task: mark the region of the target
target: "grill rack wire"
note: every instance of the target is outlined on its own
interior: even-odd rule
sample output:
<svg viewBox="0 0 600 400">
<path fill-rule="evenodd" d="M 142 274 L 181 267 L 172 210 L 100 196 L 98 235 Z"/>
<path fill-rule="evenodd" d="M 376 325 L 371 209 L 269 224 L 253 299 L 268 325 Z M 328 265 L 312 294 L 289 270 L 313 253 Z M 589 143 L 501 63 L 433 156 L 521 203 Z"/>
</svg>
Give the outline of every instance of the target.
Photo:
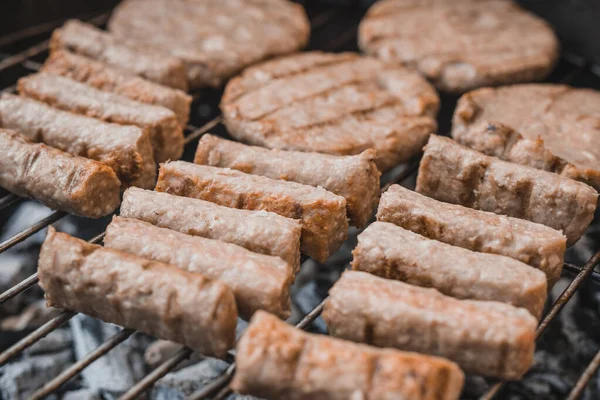
<svg viewBox="0 0 600 400">
<path fill-rule="evenodd" d="M 593 270 L 600 262 L 600 251 L 598 251 L 582 266 L 565 263 L 564 270 L 568 273 L 575 274 L 574 278 L 559 296 L 541 321 L 536 332 L 536 340 L 540 337 L 552 321 L 588 278 L 600 283 L 600 273 Z M 92 363 L 113 349 L 137 331 L 130 329 L 122 329 L 101 345 L 73 364 L 32 394 L 32 399 L 41 399 L 55 391 Z M 64 311 L 38 328 L 0 354 L 0 367 L 42 338 L 74 317 L 78 313 L 69 311 Z M 138 397 L 181 362 L 191 356 L 192 350 L 188 348 L 182 348 L 144 377 L 118 399 L 124 400 Z M 41 64 L 32 59 L 48 50 L 49 40 L 46 39 L 20 52 L 0 59 L 0 74 L 12 67 L 20 66 L 31 72 L 39 70 Z M 229 351 L 226 360 L 230 365 L 222 374 L 191 395 L 191 399 L 203 399 L 207 398 L 222 399 L 231 393 L 227 386 L 235 371 L 234 351 Z M 590 71 L 600 80 L 600 68 L 573 54 L 563 53 L 560 61 L 567 66 L 566 71 L 553 81 L 568 84 L 583 71 Z M 68 215 L 61 211 L 56 211 L 29 227 L 0 243 L 0 254 Z M 0 37 L 0 46 L 8 45 L 41 34 L 49 32 L 65 21 L 54 21 L 27 28 L 21 31 Z M 600 366 L 600 352 L 599 350 L 579 377 L 567 398 L 573 400 L 579 398 L 587 385 Z M 348 30 L 346 21 L 344 30 L 318 49 L 326 51 L 342 50 L 357 34 L 357 19 Z M 221 124 L 223 118 L 219 115 L 198 127 L 190 124 L 186 128 L 185 146 L 188 151 L 188 145 L 201 137 L 205 133 Z M 37 272 L 0 294 L 0 306 L 38 283 Z M 310 18 L 313 35 L 337 17 L 337 10 L 328 7 Z M 406 164 L 405 168 L 381 189 L 385 191 L 392 183 L 401 183 L 416 174 L 419 159 L 417 158 Z M 323 312 L 324 300 L 303 316 L 295 326 L 301 329 L 307 328 Z M 0 198 L 0 212 L 18 203 L 23 199 L 11 194 Z M 480 399 L 491 400 L 499 393 L 504 383 L 500 381 L 490 387 Z M 98 26 L 105 24 L 111 12 L 107 12 L 87 20 Z M 88 241 L 91 243 L 101 243 L 104 236 L 104 231 Z M 15 84 L 1 89 L 0 93 L 15 91 Z M 203 93 L 194 93 L 194 101 L 192 107 L 196 106 Z"/>
</svg>

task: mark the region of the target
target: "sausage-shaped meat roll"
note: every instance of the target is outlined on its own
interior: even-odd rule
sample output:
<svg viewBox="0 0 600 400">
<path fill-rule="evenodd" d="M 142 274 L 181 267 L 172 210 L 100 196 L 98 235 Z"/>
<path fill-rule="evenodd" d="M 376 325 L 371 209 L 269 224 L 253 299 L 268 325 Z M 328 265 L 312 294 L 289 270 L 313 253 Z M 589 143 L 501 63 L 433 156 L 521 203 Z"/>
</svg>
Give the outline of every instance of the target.
<svg viewBox="0 0 600 400">
<path fill-rule="evenodd" d="M 223 206 L 242 209 L 271 211 L 286 217 L 301 220 L 302 226 L 300 251 L 320 262 L 325 262 L 330 255 L 336 251 L 347 238 L 348 224 L 346 216 L 346 203 L 345 199 L 323 189 L 286 181 L 269 179 L 265 177 L 247 174 L 234 170 L 194 164 L 180 161 L 161 164 L 156 190 L 167 193 L 210 201 Z"/>
<path fill-rule="evenodd" d="M 20 196 L 33 198 L 51 208 L 90 218 L 96 218 L 109 214 L 118 207 L 120 200 L 120 188 L 121 184 L 113 170 L 99 162 L 71 155 L 40 143 L 32 143 L 16 131 L 0 129 L 0 186 Z"/>
<path fill-rule="evenodd" d="M 379 172 L 375 164 L 375 150 L 371 149 L 354 156 L 342 156 L 292 151 L 272 150 L 255 146 L 250 146 L 209 135 L 204 135 L 198 145 L 194 162 L 199 164 L 234 169 L 247 173 L 264 176 L 273 179 L 280 179 L 323 188 L 346 199 L 347 213 L 351 224 L 358 227 L 365 227 L 377 206 L 380 193 Z"/>
<path fill-rule="evenodd" d="M 448 138 L 432 135 L 426 147 L 419 170 L 416 190 L 435 199 L 468 207 L 524 219 L 543 224 L 562 231 L 567 238 L 567 245 L 572 245 L 580 238 L 593 219 L 598 193 L 590 186 L 549 172 L 507 162 L 494 157 L 488 156 L 463 146 Z"/>
<path fill-rule="evenodd" d="M 102 320 L 138 330 L 157 337 L 181 343 L 206 356 L 224 357 L 228 349 L 234 344 L 237 319 L 237 311 L 234 297 L 230 289 L 222 283 L 213 281 L 198 273 L 193 273 L 170 265 L 141 258 L 133 255 L 91 244 L 63 233 L 59 233 L 50 227 L 39 257 L 39 279 L 49 306 L 81 312 Z"/>
<path fill-rule="evenodd" d="M 260 309 L 265 310 L 285 319 L 290 315 L 290 287 L 295 275 L 291 266 L 280 258 L 252 252 L 236 245 L 206 238 L 192 236 L 169 229 L 157 227 L 146 222 L 129 218 L 115 217 L 107 228 L 104 242 L 105 246 L 147 258 L 177 266 L 192 272 L 198 272 L 210 279 L 221 281 L 233 290 L 241 318 L 249 319 L 254 312 Z"/>
<path fill-rule="evenodd" d="M 102 162 L 112 168 L 125 186 L 133 185 L 147 188 L 152 187 L 156 179 L 156 165 L 154 161 L 153 152 L 148 132 L 136 126 L 125 126 L 103 122 L 95 119 L 56 109 L 38 101 L 23 97 L 5 93 L 0 98 L 0 127 L 17 130 L 33 142 L 41 142 L 71 154 L 81 156 Z"/>
<path fill-rule="evenodd" d="M 255 314 L 237 346 L 236 362 L 237 368 L 231 386 L 237 392 L 271 399 L 304 400 L 324 399 L 331 400 L 366 399 L 458 400 L 464 381 L 464 374 L 455 363 L 441 358 L 391 349 L 382 349 L 321 335 L 310 334 L 293 327 L 265 312 L 260 311 Z"/>
<path fill-rule="evenodd" d="M 92 87 L 61 76 L 42 73 L 37 73 L 20 79 L 18 83 L 18 90 L 20 94 L 45 103 L 56 108 L 122 125 L 135 125 L 149 132 L 154 152 L 154 157 L 157 162 L 161 162 L 171 159 L 179 159 L 183 153 L 184 141 L 183 131 L 174 113 L 170 110 L 163 107 L 144 104 L 116 94 L 101 91 Z"/>
<path fill-rule="evenodd" d="M 415 285 L 435 288 L 444 294 L 461 299 L 485 300 L 502 302 L 525 308 L 539 319 L 542 312 L 547 293 L 546 277 L 544 273 L 526 264 L 505 256 L 476 252 L 427 238 L 387 222 L 374 222 L 358 236 L 358 244 L 353 253 L 352 269 L 368 272 L 385 278 L 399 280 Z"/>
<path fill-rule="evenodd" d="M 537 321 L 527 310 L 496 302 L 467 300 L 459 300 L 443 295 L 436 290 L 423 288 L 357 271 L 346 271 L 330 290 L 323 316 L 331 335 L 352 341 L 445 357 L 455 362 L 468 373 L 479 374 L 509 380 L 520 379 L 534 363 L 535 334 Z"/>
<path fill-rule="evenodd" d="M 69 20 L 60 28 L 54 31 L 50 41 L 50 49 L 51 53 L 60 49 L 65 49 L 85 56 L 104 63 L 130 72 L 160 84 L 183 90 L 188 89 L 185 65 L 181 60 L 149 47 L 125 42 L 122 38 L 118 38 L 108 32 L 101 30 L 90 24 L 75 20 Z"/>
<path fill-rule="evenodd" d="M 192 99 L 188 94 L 181 90 L 158 84 L 134 75 L 130 75 L 126 72 L 86 57 L 63 50 L 56 50 L 46 60 L 40 71 L 56 75 L 60 75 L 96 88 L 103 91 L 118 94 L 143 103 L 162 106 L 171 110 L 175 113 L 181 126 L 185 127 L 189 119 L 190 107 Z"/>
<path fill-rule="evenodd" d="M 253 252 L 280 257 L 292 266 L 294 273 L 298 272 L 300 265 L 300 249 L 301 226 L 298 221 L 269 212 L 241 210 L 217 205 L 206 201 L 135 188 L 129 188 L 123 195 L 120 211 L 121 216 L 145 221 L 157 226 L 196 236 L 204 237 L 238 245 Z"/>
<path fill-rule="evenodd" d="M 382 195 L 377 214 L 377 220 L 392 223 L 432 239 L 478 252 L 497 254 L 511 257 L 541 270 L 546 274 L 549 288 L 559 279 L 564 262 L 564 254 L 566 247 L 566 239 L 560 232 L 546 226 L 525 220 L 472 209 L 458 205 L 441 202 L 405 188 L 399 185 L 393 185 Z"/>
</svg>

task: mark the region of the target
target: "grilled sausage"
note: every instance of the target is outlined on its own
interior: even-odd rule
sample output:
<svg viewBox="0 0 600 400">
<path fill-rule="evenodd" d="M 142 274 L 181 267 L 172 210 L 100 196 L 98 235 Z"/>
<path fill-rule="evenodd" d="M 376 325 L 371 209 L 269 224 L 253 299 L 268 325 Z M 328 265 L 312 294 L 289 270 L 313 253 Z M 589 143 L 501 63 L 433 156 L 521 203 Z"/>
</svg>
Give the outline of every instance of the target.
<svg viewBox="0 0 600 400">
<path fill-rule="evenodd" d="M 338 249 L 347 237 L 348 225 L 346 217 L 346 200 L 323 189 L 286 181 L 274 180 L 260 176 L 246 174 L 235 170 L 198 165 L 181 161 L 161 164 L 156 190 L 182 196 L 202 199 L 233 208 L 271 211 L 286 217 L 302 220 L 301 252 L 322 262 Z"/>
<path fill-rule="evenodd" d="M 300 246 L 301 226 L 297 221 L 264 211 L 255 211 L 239 210 L 200 200 L 134 188 L 130 188 L 124 193 L 120 211 L 120 216 L 142 220 L 157 226 L 170 229 L 191 235 L 205 237 L 239 245 L 253 252 L 280 257 L 293 267 L 294 273 L 298 271 L 300 266 Z"/>
<path fill-rule="evenodd" d="M 134 75 L 130 75 L 125 71 L 114 68 L 89 58 L 63 50 L 56 50 L 46 60 L 41 71 L 47 73 L 64 76 L 68 78 L 91 86 L 103 91 L 118 94 L 143 103 L 162 106 L 171 110 L 175 113 L 181 126 L 185 127 L 189 118 L 190 106 L 192 99 L 188 94 L 180 90 L 158 84 Z"/>
<path fill-rule="evenodd" d="M 132 185 L 143 187 L 151 187 L 156 179 L 156 166 L 154 161 L 150 139 L 146 131 L 134 126 L 124 126 L 113 124 L 55 109 L 43 103 L 31 99 L 4 93 L 0 98 L 0 126 L 18 131 L 34 142 L 41 142 L 71 154 L 90 158 L 104 163 L 113 169 L 123 184 L 127 186 Z"/>
<path fill-rule="evenodd" d="M 60 76 L 43 73 L 38 73 L 19 79 L 18 88 L 20 94 L 45 103 L 56 108 L 122 125 L 135 125 L 149 132 L 154 152 L 154 157 L 157 162 L 161 162 L 171 159 L 179 159 L 183 153 L 184 141 L 183 133 L 175 115 L 172 111 L 163 107 L 144 104 L 116 94 L 104 92 L 87 85 Z"/>
<path fill-rule="evenodd" d="M 231 288 L 235 296 L 240 315 L 247 320 L 256 310 L 263 309 L 283 318 L 290 316 L 290 286 L 294 278 L 294 273 L 291 266 L 280 258 L 251 252 L 237 245 L 200 237 L 196 237 L 168 229 L 157 227 L 145 222 L 129 218 L 115 217 L 108 226 L 104 240 L 105 246 L 154 260 L 174 265 L 193 272 L 199 272 L 210 279 L 219 280 Z"/>
<path fill-rule="evenodd" d="M 226 140 L 210 135 L 204 135 L 199 142 L 194 162 L 200 164 L 235 169 L 246 173 L 264 176 L 273 179 L 280 179 L 323 188 L 346 199 L 347 213 L 351 223 L 358 227 L 365 227 L 377 205 L 380 193 L 379 178 L 380 174 L 375 164 L 375 150 L 369 149 L 357 156 L 337 156 L 323 154 L 291 151 L 271 150 L 255 146 L 250 146 Z"/>
<path fill-rule="evenodd" d="M 504 256 L 476 252 L 429 239 L 387 222 L 374 222 L 358 236 L 358 244 L 353 253 L 352 269 L 368 272 L 385 278 L 399 280 L 416 285 L 435 288 L 444 294 L 461 299 L 489 300 L 503 302 L 528 309 L 536 318 L 540 317 L 547 294 L 546 278 L 544 273 L 516 260 Z"/>
<path fill-rule="evenodd" d="M 50 41 L 50 49 L 51 53 L 61 49 L 65 49 L 74 52 L 115 67 L 120 68 L 160 84 L 187 91 L 188 86 L 185 65 L 181 60 L 170 56 L 153 48 L 136 44 L 128 43 L 121 38 L 116 37 L 108 32 L 99 29 L 90 24 L 75 20 L 69 20 L 60 28 L 54 31 Z"/>
<path fill-rule="evenodd" d="M 144 259 L 133 255 L 91 244 L 63 233 L 57 233 L 51 226 L 39 257 L 39 277 L 48 305 L 84 313 L 96 318 L 130 328 L 134 328 L 151 335 L 181 343 L 207 356 L 223 357 L 235 340 L 235 329 L 237 321 L 237 311 L 234 297 L 229 288 L 222 283 L 211 281 L 199 273 L 192 273 L 173 266 Z"/>
<path fill-rule="evenodd" d="M 118 207 L 120 199 L 120 182 L 112 169 L 99 162 L 71 155 L 39 143 L 33 143 L 15 131 L 0 129 L 0 186 L 20 196 L 34 198 L 49 207 L 85 217 L 96 218 L 109 214 Z"/>
<path fill-rule="evenodd" d="M 598 194 L 594 189 L 582 183 L 548 172 L 503 161 L 480 153 L 458 144 L 450 139 L 434 135 L 430 138 L 420 165 L 416 190 L 435 199 L 468 207 L 524 219 L 543 224 L 562 231 L 567 238 L 567 245 L 572 245 L 581 237 L 593 218 L 596 206 Z"/>
<path fill-rule="evenodd" d="M 464 375 L 457 365 L 445 359 L 390 349 L 380 349 L 325 336 L 306 333 L 287 324 L 268 313 L 260 311 L 255 314 L 237 346 L 236 362 L 237 366 L 231 387 L 235 391 L 271 399 L 301 400 L 392 399 L 431 400 L 447 400 L 458 399 L 464 382 Z"/>
<path fill-rule="evenodd" d="M 381 278 L 363 272 L 346 271 L 330 290 L 323 315 L 331 335 L 352 341 L 445 357 L 455 362 L 468 373 L 479 374 L 509 380 L 520 379 L 534 362 L 535 335 L 537 321 L 527 310 L 496 302 L 467 300 L 459 300 L 443 295 L 436 290 L 423 288 Z"/>
<path fill-rule="evenodd" d="M 489 212 L 475 210 L 458 205 L 444 203 L 394 184 L 382 195 L 377 214 L 377 220 L 392 223 L 432 239 L 478 252 L 497 254 L 511 257 L 541 270 L 546 274 L 550 289 L 559 278 L 563 267 L 566 239 L 560 232 L 548 227 L 525 220 L 500 215 Z"/>
</svg>

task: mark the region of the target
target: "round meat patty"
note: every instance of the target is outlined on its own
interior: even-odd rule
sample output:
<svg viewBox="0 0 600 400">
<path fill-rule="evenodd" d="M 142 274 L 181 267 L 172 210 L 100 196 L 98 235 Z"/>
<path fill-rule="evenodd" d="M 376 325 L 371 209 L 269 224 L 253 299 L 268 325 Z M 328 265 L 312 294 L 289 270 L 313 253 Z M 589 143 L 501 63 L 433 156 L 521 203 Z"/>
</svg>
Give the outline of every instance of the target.
<svg viewBox="0 0 600 400">
<path fill-rule="evenodd" d="M 231 135 L 241 141 L 270 148 L 341 155 L 355 155 L 371 147 L 377 150 L 376 164 L 382 172 L 398 164 L 407 161 L 421 150 L 429 135 L 437 130 L 435 119 L 439 106 L 439 99 L 434 88 L 416 72 L 372 58 L 352 53 L 340 53 L 306 52 L 271 60 L 247 69 L 228 83 L 220 105 L 226 125 Z"/>
<path fill-rule="evenodd" d="M 567 177 L 585 182 L 600 191 L 600 91 L 589 89 L 577 89 L 565 85 L 545 84 L 523 84 L 497 88 L 485 88 L 476 90 L 463 95 L 458 102 L 453 119 L 452 136 L 458 142 L 481 152 L 509 161 L 560 174 Z"/>
<path fill-rule="evenodd" d="M 307 44 L 310 32 L 310 24 L 302 6 L 283 0 L 218 0 L 206 1 L 184 0 L 124 0 L 115 10 L 108 25 L 110 31 L 129 40 L 153 46 L 183 60 L 186 65 L 190 88 L 197 88 L 209 86 L 217 87 L 248 65 L 273 56 L 295 52 Z"/>
<path fill-rule="evenodd" d="M 441 90 L 452 92 L 463 92 L 478 87 L 541 80 L 549 74 L 557 58 L 559 45 L 554 33 L 546 22 L 521 8 L 509 0 L 383 0 L 371 7 L 359 27 L 359 45 L 362 50 L 383 60 L 415 67 Z"/>
</svg>

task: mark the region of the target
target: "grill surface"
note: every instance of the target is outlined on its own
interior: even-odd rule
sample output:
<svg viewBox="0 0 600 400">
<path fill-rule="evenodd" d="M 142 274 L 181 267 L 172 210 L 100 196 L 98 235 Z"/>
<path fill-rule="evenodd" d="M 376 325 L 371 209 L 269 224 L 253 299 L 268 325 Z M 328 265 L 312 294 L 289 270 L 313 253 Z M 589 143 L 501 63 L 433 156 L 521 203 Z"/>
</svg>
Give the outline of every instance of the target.
<svg viewBox="0 0 600 400">
<path fill-rule="evenodd" d="M 307 7 L 312 26 L 312 36 L 309 48 L 330 51 L 356 51 L 356 31 L 362 12 L 346 8 Z M 208 131 L 228 138 L 219 114 L 218 103 L 221 92 L 217 90 L 204 90 L 194 94 L 190 123 L 186 129 L 186 147 L 183 159 L 192 161 L 196 140 Z M 47 54 L 47 39 L 16 54 L 0 54 L 0 80 L 2 92 L 13 91 L 15 80 L 20 76 L 36 71 Z M 600 282 L 600 274 L 593 270 L 600 261 L 600 251 L 596 248 L 596 253 L 582 266 L 566 263 L 563 275 L 569 278 L 570 282 L 566 288 L 550 306 L 540 324 L 537 333 L 538 339 L 569 300 L 587 279 Z M 568 83 L 576 86 L 600 89 L 600 68 L 573 54 L 564 53 L 548 82 Z M 123 329 L 106 342 L 47 383 L 34 394 L 32 398 L 42 398 L 58 389 L 62 385 L 100 357 L 112 350 L 135 332 L 129 329 Z M 4 364 L 40 339 L 72 318 L 77 313 L 66 311 L 48 322 L 0 354 L 0 365 Z M 155 369 L 123 395 L 121 399 L 131 399 L 137 397 L 178 364 L 192 354 L 191 350 L 184 348 Z M 219 399 L 224 398 L 230 393 L 227 386 L 235 370 L 234 355 L 233 350 L 228 355 L 230 366 L 223 374 L 191 396 L 195 399 L 212 398 Z M 0 254 L 41 230 L 67 216 L 64 212 L 56 211 L 23 231 L 0 243 Z M 383 191 L 392 183 L 402 183 L 412 188 L 418 165 L 417 159 L 382 176 Z M 449 134 L 452 113 L 458 96 L 441 95 L 442 106 L 438 119 L 440 134 Z M 578 398 L 600 365 L 600 351 L 583 372 L 567 398 L 572 399 Z M 342 270 L 347 265 L 357 232 L 351 232 L 349 242 L 327 263 L 327 267 Z M 0 45 L 12 45 L 16 42 L 50 31 L 53 25 L 33 26 L 18 35 L 10 35 L 0 38 Z M 36 273 L 0 295 L 0 305 L 37 284 L 38 280 Z M 0 223 L 4 223 L 7 217 L 21 199 L 0 189 Z M 296 315 L 294 321 L 297 327 L 307 330 L 323 310 L 323 301 L 305 315 Z M 502 382 L 494 382 L 481 397 L 489 400 L 497 394 L 503 386 Z M 106 20 L 109 14 L 101 14 L 90 21 L 101 26 Z M 97 233 L 89 242 L 100 243 L 105 233 Z M 303 259 L 304 263 L 315 261 Z"/>
</svg>

